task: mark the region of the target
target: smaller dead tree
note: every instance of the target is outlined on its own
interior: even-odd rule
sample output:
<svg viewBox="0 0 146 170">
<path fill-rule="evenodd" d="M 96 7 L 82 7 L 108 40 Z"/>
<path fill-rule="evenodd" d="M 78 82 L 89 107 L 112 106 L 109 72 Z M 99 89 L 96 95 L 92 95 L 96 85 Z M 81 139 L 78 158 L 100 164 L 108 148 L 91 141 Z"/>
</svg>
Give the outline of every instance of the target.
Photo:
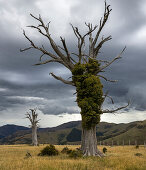
<svg viewBox="0 0 146 170">
<path fill-rule="evenodd" d="M 31 113 L 27 112 L 26 117 L 27 118 L 29 119 L 31 123 L 32 133 L 32 144 L 33 146 L 37 146 L 38 145 L 37 134 L 37 129 L 39 121 L 38 119 L 37 121 L 38 114 L 36 113 L 36 109 L 30 109 Z"/>
</svg>

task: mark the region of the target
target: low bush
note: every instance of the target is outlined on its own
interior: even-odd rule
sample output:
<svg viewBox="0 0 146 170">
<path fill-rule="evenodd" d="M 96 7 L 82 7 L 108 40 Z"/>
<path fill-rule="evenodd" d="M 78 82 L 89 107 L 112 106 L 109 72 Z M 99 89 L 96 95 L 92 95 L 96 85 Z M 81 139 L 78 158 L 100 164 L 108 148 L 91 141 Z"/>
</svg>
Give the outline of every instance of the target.
<svg viewBox="0 0 146 170">
<path fill-rule="evenodd" d="M 107 148 L 105 146 L 103 149 L 103 153 L 105 154 L 107 152 Z"/>
<path fill-rule="evenodd" d="M 56 149 L 54 145 L 50 145 L 48 146 L 47 146 L 43 149 L 41 151 L 38 155 L 39 156 L 54 156 L 59 154 L 58 150 Z"/>
<path fill-rule="evenodd" d="M 24 159 L 31 158 L 32 157 L 31 153 L 27 152 L 24 158 Z"/>
<path fill-rule="evenodd" d="M 82 152 L 78 150 L 72 150 L 69 154 L 70 159 L 71 158 L 75 158 L 75 159 L 79 157 L 82 157 Z"/>
<path fill-rule="evenodd" d="M 143 155 L 140 153 L 136 153 L 135 156 L 139 156 L 139 157 Z"/>
<path fill-rule="evenodd" d="M 73 151 L 68 148 L 69 147 L 64 147 L 61 152 L 62 153 L 63 153 L 69 154 Z"/>
<path fill-rule="evenodd" d="M 136 145 L 135 148 L 138 149 L 139 149 L 139 145 Z"/>
</svg>

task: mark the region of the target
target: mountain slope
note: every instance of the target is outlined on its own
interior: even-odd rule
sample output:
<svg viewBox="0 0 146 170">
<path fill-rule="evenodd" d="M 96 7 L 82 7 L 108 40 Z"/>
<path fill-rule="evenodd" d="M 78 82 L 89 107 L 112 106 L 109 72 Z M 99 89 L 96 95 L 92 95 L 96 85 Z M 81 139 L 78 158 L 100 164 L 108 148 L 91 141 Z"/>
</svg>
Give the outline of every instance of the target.
<svg viewBox="0 0 146 170">
<path fill-rule="evenodd" d="M 102 122 L 97 125 L 97 138 L 99 143 L 99 141 L 103 141 L 106 143 L 111 144 L 113 140 L 115 145 L 118 141 L 121 145 L 124 139 L 125 144 L 128 144 L 129 140 L 131 141 L 131 144 L 134 144 L 135 140 L 139 143 L 137 144 L 143 144 L 144 141 L 146 141 L 146 120 L 144 121 L 138 121 L 125 124 L 123 123 L 118 124 L 112 123 Z M 81 137 L 81 121 L 73 121 L 71 122 L 65 123 L 56 127 L 50 128 L 42 128 L 38 129 L 38 137 L 39 143 L 61 144 L 71 144 L 80 143 Z M 1 127 L 0 128 L 0 133 L 1 137 L 0 140 L 0 144 L 23 144 L 28 143 L 26 144 L 31 144 L 31 129 L 25 127 L 13 125 L 6 125 Z"/>
<path fill-rule="evenodd" d="M 117 135 L 112 138 L 105 140 L 105 142 L 111 143 L 112 139 L 114 141 L 122 142 L 119 144 L 123 144 L 124 141 L 124 144 L 129 144 L 130 141 L 130 144 L 144 144 L 144 140 L 146 143 L 146 119 L 145 121 L 137 122 L 136 125 L 133 121 L 133 125 L 131 122 L 130 127 L 130 129 L 128 125 L 127 129 L 128 128 L 127 132 L 126 130 L 124 130 L 126 131 L 121 134 Z M 136 126 L 131 126 L 134 125 Z"/>
<path fill-rule="evenodd" d="M 21 126 L 13 125 L 5 125 L 1 127 L 0 128 L 0 139 L 1 139 L 14 133 L 20 130 L 28 130 L 29 128 Z"/>
</svg>

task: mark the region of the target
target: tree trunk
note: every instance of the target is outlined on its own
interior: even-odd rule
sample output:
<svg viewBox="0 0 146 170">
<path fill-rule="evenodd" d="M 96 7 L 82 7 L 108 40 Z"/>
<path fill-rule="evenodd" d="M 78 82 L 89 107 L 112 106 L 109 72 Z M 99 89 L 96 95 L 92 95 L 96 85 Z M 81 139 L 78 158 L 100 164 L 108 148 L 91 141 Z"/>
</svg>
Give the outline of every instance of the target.
<svg viewBox="0 0 146 170">
<path fill-rule="evenodd" d="M 86 128 L 82 127 L 82 138 L 81 149 L 83 153 L 84 156 L 97 156 L 102 157 L 105 155 L 99 151 L 97 147 L 97 143 L 96 132 L 96 127 L 97 126 L 93 127 L 90 129 L 84 129 Z"/>
<path fill-rule="evenodd" d="M 38 145 L 37 136 L 37 126 L 32 126 L 32 144 L 33 146 L 37 146 Z"/>
</svg>

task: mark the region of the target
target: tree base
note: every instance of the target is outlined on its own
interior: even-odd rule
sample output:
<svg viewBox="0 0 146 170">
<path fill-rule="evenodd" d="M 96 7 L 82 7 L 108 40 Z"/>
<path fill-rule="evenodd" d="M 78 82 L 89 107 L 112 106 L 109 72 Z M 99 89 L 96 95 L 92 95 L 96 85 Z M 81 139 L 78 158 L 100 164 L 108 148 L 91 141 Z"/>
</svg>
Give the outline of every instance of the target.
<svg viewBox="0 0 146 170">
<path fill-rule="evenodd" d="M 85 156 L 93 156 L 104 157 L 105 155 L 101 152 L 98 150 L 97 145 L 96 130 L 96 126 L 94 127 L 92 127 L 89 129 L 82 128 L 82 138 L 81 149 L 84 157 Z"/>
<path fill-rule="evenodd" d="M 91 154 L 88 153 L 90 152 L 86 153 L 88 152 L 84 153 L 83 152 L 83 157 L 90 156 L 101 157 L 99 158 L 104 157 L 105 157 L 105 153 L 104 155 L 103 153 L 99 151 L 97 147 L 97 149 L 98 151 L 95 153 L 91 155 Z"/>
</svg>

